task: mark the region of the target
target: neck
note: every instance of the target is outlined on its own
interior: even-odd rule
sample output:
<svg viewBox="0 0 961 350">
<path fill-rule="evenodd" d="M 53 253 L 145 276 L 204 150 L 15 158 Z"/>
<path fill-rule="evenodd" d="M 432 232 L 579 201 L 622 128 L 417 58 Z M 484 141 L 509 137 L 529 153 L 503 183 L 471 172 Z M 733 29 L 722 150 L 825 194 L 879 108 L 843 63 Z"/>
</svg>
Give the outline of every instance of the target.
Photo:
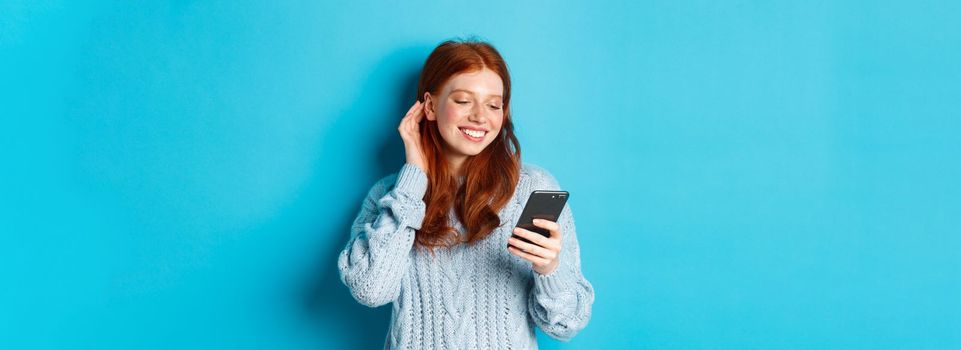
<svg viewBox="0 0 961 350">
<path fill-rule="evenodd" d="M 467 158 L 467 156 L 459 155 L 447 155 L 447 159 L 449 168 L 452 174 L 456 176 L 462 176 L 464 175 L 462 167 L 463 164 Z"/>
</svg>

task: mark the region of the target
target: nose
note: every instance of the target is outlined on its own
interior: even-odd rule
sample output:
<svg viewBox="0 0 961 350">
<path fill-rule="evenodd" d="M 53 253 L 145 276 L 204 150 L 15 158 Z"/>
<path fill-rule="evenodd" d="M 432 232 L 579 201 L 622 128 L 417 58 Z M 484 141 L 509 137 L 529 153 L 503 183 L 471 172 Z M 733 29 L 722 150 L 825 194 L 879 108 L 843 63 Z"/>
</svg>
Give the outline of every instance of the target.
<svg viewBox="0 0 961 350">
<path fill-rule="evenodd" d="M 483 123 L 486 119 L 485 111 L 480 104 L 474 104 L 468 119 L 473 122 L 479 123 Z"/>
</svg>

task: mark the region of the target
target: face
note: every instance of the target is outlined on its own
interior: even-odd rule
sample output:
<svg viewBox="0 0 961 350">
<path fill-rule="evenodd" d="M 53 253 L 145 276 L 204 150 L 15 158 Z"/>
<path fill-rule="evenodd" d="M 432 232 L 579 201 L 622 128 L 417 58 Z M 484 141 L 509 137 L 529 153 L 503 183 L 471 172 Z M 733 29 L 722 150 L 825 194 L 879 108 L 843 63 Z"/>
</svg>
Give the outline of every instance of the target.
<svg viewBox="0 0 961 350">
<path fill-rule="evenodd" d="M 428 92 L 424 95 L 427 120 L 436 121 L 441 136 L 445 142 L 447 159 L 456 166 L 469 156 L 477 155 L 497 137 L 504 119 L 503 90 L 503 82 L 498 74 L 486 68 L 479 71 L 456 74 L 445 84 L 436 96 Z"/>
</svg>

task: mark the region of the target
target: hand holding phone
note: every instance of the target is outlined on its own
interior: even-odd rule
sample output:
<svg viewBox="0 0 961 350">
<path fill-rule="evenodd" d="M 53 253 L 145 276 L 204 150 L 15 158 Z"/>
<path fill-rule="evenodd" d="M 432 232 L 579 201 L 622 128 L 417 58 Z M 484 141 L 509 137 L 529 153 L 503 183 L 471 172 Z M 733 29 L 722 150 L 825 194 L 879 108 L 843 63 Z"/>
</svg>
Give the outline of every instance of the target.
<svg viewBox="0 0 961 350">
<path fill-rule="evenodd" d="M 550 232 L 543 228 L 533 225 L 533 219 L 543 219 L 553 222 L 557 221 L 564 207 L 569 196 L 568 191 L 557 191 L 535 190 L 531 194 L 519 219 L 516 226 L 522 228 L 538 233 L 546 237 L 550 237 Z M 524 237 L 513 236 L 527 243 L 532 243 Z"/>
<path fill-rule="evenodd" d="M 508 240 L 508 251 L 512 254 L 530 262 L 534 271 L 542 275 L 546 275 L 551 273 L 558 267 L 561 248 L 562 233 L 559 226 L 556 222 L 563 210 L 569 195 L 567 191 L 534 191 L 530 196 L 526 205 L 514 230 L 514 234 Z M 538 224 L 534 224 L 534 219 L 541 219 Z"/>
</svg>

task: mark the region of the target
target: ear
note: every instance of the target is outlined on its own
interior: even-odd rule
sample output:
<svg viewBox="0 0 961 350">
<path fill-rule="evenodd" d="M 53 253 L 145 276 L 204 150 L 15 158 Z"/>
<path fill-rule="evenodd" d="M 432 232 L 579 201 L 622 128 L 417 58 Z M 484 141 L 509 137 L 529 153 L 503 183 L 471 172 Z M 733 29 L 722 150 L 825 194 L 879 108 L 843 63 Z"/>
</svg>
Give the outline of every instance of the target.
<svg viewBox="0 0 961 350">
<path fill-rule="evenodd" d="M 430 92 L 425 92 L 424 97 L 424 111 L 428 121 L 436 121 L 436 115 L 434 111 L 435 107 L 433 101 L 432 101 Z"/>
</svg>

